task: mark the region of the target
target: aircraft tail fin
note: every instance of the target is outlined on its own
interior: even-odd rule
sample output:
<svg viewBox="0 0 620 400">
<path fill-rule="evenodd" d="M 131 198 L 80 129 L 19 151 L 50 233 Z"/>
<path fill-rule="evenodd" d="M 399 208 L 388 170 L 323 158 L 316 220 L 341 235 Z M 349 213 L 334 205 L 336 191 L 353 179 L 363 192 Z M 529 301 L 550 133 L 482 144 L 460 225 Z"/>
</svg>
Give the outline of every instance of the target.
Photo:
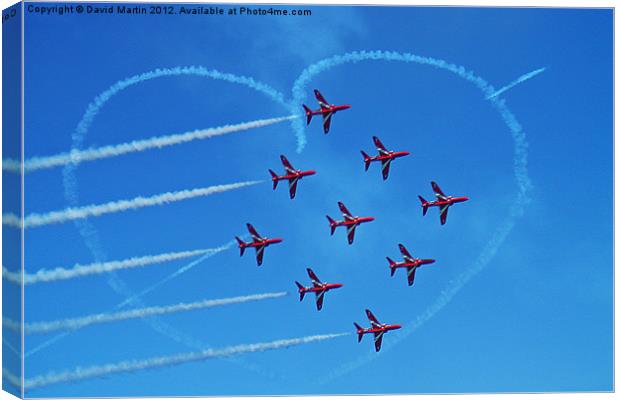
<svg viewBox="0 0 620 400">
<path fill-rule="evenodd" d="M 363 328 L 358 324 L 354 322 L 354 324 L 356 328 L 358 336 L 358 342 L 362 342 L 361 341 L 363 337 L 364 331 L 363 333 Z"/>
<path fill-rule="evenodd" d="M 328 220 L 330 225 L 331 231 L 331 235 L 333 235 L 335 231 L 336 227 L 336 221 L 331 218 L 331 217 L 327 215 L 326 217 Z"/>
<path fill-rule="evenodd" d="M 418 196 L 419 200 L 420 199 L 423 210 L 423 216 L 426 215 L 426 214 L 428 210 L 429 204 L 422 196 Z"/>
<path fill-rule="evenodd" d="M 302 301 L 304 297 L 305 293 L 304 287 L 297 281 L 295 281 L 295 283 L 297 286 L 299 290 L 300 297 L 300 301 Z"/>
<path fill-rule="evenodd" d="M 277 187 L 279 180 L 277 175 L 273 170 L 269 169 L 269 171 L 272 177 L 273 185 L 273 186 L 274 191 Z"/>
<path fill-rule="evenodd" d="M 362 150 L 361 153 L 364 159 L 365 165 L 365 170 L 367 171 L 370 165 L 371 161 L 369 155 Z"/>
<path fill-rule="evenodd" d="M 308 126 L 311 121 L 312 117 L 312 113 L 311 109 L 304 104 L 302 104 L 303 108 L 304 108 L 307 119 L 307 124 Z"/>
<path fill-rule="evenodd" d="M 391 258 L 387 257 L 386 258 L 389 263 L 389 265 L 391 272 L 391 276 L 394 276 L 395 271 L 395 267 L 394 267 L 396 263 L 391 259 Z"/>
<path fill-rule="evenodd" d="M 239 245 L 240 251 L 240 256 L 243 256 L 246 246 L 246 244 L 241 238 L 237 237 L 235 237 Z"/>
</svg>

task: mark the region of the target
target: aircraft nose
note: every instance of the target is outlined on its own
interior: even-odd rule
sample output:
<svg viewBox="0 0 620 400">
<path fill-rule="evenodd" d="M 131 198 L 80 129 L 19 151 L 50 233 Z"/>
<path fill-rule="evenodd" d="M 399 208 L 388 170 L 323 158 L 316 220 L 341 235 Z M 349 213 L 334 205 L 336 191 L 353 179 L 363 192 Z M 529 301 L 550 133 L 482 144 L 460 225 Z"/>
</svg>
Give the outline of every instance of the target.
<svg viewBox="0 0 620 400">
<path fill-rule="evenodd" d="M 308 175 L 312 175 L 316 174 L 316 171 L 314 170 L 309 170 L 308 173 Z"/>
<path fill-rule="evenodd" d="M 407 156 L 410 155 L 410 152 L 407 151 L 403 151 L 402 154 L 403 156 Z"/>
<path fill-rule="evenodd" d="M 394 327 L 394 329 L 399 329 L 403 327 L 399 324 L 395 324 Z"/>
</svg>

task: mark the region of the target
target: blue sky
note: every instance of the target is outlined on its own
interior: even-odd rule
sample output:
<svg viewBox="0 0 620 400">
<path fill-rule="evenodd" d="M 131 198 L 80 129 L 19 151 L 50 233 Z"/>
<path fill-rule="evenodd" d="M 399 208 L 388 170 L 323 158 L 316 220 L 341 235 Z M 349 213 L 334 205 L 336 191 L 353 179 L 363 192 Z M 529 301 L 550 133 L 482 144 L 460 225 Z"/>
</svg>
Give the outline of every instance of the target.
<svg viewBox="0 0 620 400">
<path fill-rule="evenodd" d="M 359 368 L 320 385 L 327 373 L 374 352 L 368 337 L 359 345 L 353 335 L 330 341 L 225 360 L 213 360 L 32 390 L 31 396 L 87 396 L 483 392 L 524 391 L 606 391 L 612 389 L 612 19 L 611 10 L 342 7 L 312 7 L 313 17 L 51 16 L 26 15 L 25 118 L 26 158 L 70 150 L 72 132 L 92 98 L 120 79 L 160 67 L 199 65 L 261 80 L 290 97 L 291 85 L 307 65 L 338 53 L 367 49 L 393 50 L 434 57 L 467 67 L 498 88 L 527 72 L 547 66 L 545 73 L 504 93 L 503 97 L 525 130 L 529 144 L 530 204 L 488 266 L 468 283 L 445 308 L 414 333 Z M 333 103 L 350 103 L 354 107 L 335 116 L 327 137 L 316 120 L 307 128 L 307 147 L 298 155 L 294 133 L 287 123 L 219 138 L 84 164 L 77 168 L 80 205 L 224 183 L 268 178 L 267 168 L 281 170 L 278 156 L 284 153 L 297 168 L 316 169 L 318 174 L 301 182 L 293 202 L 282 187 L 273 193 L 270 183 L 200 199 L 91 219 L 99 237 L 99 254 L 93 255 L 73 223 L 27 230 L 25 268 L 30 271 L 93 261 L 218 246 L 245 232 L 245 222 L 252 222 L 262 235 L 284 237 L 284 243 L 267 249 L 263 266 L 258 269 L 251 254 L 240 259 L 236 249 L 219 254 L 143 298 L 148 306 L 294 289 L 293 280 L 308 282 L 304 269 L 310 265 L 323 281 L 344 282 L 344 287 L 327 295 L 323 311 L 317 313 L 311 300 L 300 304 L 295 292 L 286 298 L 162 317 L 159 321 L 194 339 L 218 347 L 324 333 L 352 331 L 353 321 L 366 323 L 363 310 L 369 306 L 383 322 L 408 324 L 431 305 L 450 281 L 471 266 L 507 214 L 517 192 L 513 168 L 513 141 L 499 114 L 471 83 L 444 71 L 421 65 L 371 61 L 337 67 L 312 79 L 304 102 L 316 106 L 311 90 L 316 87 Z M 289 114 L 289 110 L 247 87 L 199 77 L 173 77 L 154 80 L 122 91 L 101 110 L 84 140 L 87 147 Z M 26 379 L 49 371 L 190 351 L 185 345 L 155 331 L 147 321 L 131 321 L 83 329 L 26 359 Z M 106 311 L 124 298 L 109 286 L 109 276 L 101 275 L 26 288 L 26 322 L 49 320 Z M 66 208 L 61 168 L 27 174 L 25 199 L 26 213 Z M 472 200 L 451 209 L 447 225 L 440 227 L 436 209 L 423 218 L 416 195 L 431 196 L 430 180 L 436 180 L 448 194 L 469 196 Z M 382 182 L 377 165 L 365 173 L 359 150 L 373 151 L 371 136 L 378 135 L 388 147 L 413 153 L 393 163 L 389 181 Z M 354 246 L 347 246 L 343 231 L 331 236 L 324 215 L 338 216 L 339 199 L 358 215 L 375 215 L 376 221 L 359 228 Z M 438 260 L 417 274 L 415 287 L 407 287 L 402 270 L 391 279 L 384 256 L 397 257 L 400 241 L 416 256 Z M 186 263 L 178 262 L 119 273 L 115 276 L 133 291 L 140 291 Z M 26 337 L 26 352 L 49 338 Z M 397 336 L 386 334 L 384 344 Z"/>
</svg>

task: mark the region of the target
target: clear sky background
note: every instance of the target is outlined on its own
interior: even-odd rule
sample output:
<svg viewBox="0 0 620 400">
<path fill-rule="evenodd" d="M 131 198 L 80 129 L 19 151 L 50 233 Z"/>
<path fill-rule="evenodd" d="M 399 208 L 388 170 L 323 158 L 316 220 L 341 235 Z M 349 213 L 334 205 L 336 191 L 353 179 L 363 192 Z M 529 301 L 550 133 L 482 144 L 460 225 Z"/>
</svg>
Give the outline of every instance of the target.
<svg viewBox="0 0 620 400">
<path fill-rule="evenodd" d="M 50 17 L 26 14 L 25 101 L 26 158 L 69 151 L 74 129 L 92 98 L 120 79 L 161 67 L 199 65 L 261 80 L 290 97 L 291 85 L 306 66 L 328 56 L 354 50 L 392 50 L 434 57 L 467 67 L 498 88 L 529 71 L 547 66 L 544 73 L 502 95 L 527 133 L 532 200 L 495 257 L 436 316 L 412 334 L 357 368 L 324 383 L 327 374 L 375 351 L 369 338 L 358 344 L 354 335 L 288 349 L 206 361 L 31 390 L 29 396 L 213 395 L 550 391 L 608 391 L 612 389 L 612 128 L 612 11 L 600 10 L 362 7 L 312 7 L 312 17 L 67 15 Z M 81 205 L 240 181 L 269 178 L 268 167 L 282 172 L 278 156 L 285 153 L 296 168 L 317 170 L 317 175 L 301 181 L 294 202 L 282 187 L 273 193 L 270 182 L 224 194 L 91 219 L 100 239 L 100 257 L 111 259 L 220 246 L 245 232 L 245 222 L 252 222 L 262 235 L 284 237 L 284 243 L 266 249 L 264 265 L 258 269 L 252 253 L 240 258 L 236 248 L 217 255 L 143 298 L 148 306 L 287 290 L 290 297 L 162 317 L 157 319 L 189 337 L 219 347 L 324 333 L 353 332 L 353 320 L 367 325 L 363 310 L 370 307 L 382 322 L 407 324 L 424 311 L 460 272 L 470 267 L 508 212 L 517 190 L 513 167 L 513 141 L 499 114 L 472 84 L 448 72 L 421 65 L 372 61 L 338 67 L 316 77 L 306 89 L 306 104 L 316 107 L 311 90 L 318 87 L 331 103 L 352 103 L 352 109 L 335 115 L 329 135 L 324 135 L 317 119 L 306 129 L 307 147 L 298 155 L 295 136 L 288 123 L 183 145 L 83 164 L 76 171 Z M 201 77 L 173 77 L 154 80 L 123 91 L 102 109 L 83 142 L 88 147 L 290 114 L 289 110 L 247 87 Z M 26 359 L 26 378 L 57 370 L 192 351 L 187 345 L 155 331 L 148 321 L 137 320 L 82 329 Z M 124 298 L 109 286 L 109 275 L 26 287 L 26 323 L 107 311 Z M 94 261 L 94 256 L 73 223 L 28 229 L 25 264 L 28 271 Z M 66 208 L 61 168 L 27 174 L 25 198 L 26 213 Z M 365 173 L 359 149 L 374 152 L 371 136 L 378 135 L 388 147 L 413 153 L 393 163 L 389 181 L 383 182 L 376 164 Z M 448 194 L 469 196 L 471 201 L 452 207 L 446 226 L 440 226 L 436 209 L 422 217 L 417 196 L 433 197 L 429 181 L 436 180 Z M 339 216 L 337 203 L 341 199 L 355 215 L 373 215 L 377 221 L 359 227 L 354 245 L 348 246 L 342 230 L 330 237 L 325 215 Z M 299 303 L 293 280 L 309 283 L 304 269 L 310 265 L 323 281 L 345 283 L 343 288 L 327 293 L 323 311 L 317 312 L 311 298 Z M 415 287 L 408 287 L 402 270 L 391 279 L 385 256 L 397 258 L 400 241 L 416 256 L 438 260 L 418 272 Z M 149 287 L 188 261 L 117 273 L 133 292 Z M 52 336 L 26 336 L 27 352 Z M 384 344 L 398 336 L 386 334 Z"/>
</svg>

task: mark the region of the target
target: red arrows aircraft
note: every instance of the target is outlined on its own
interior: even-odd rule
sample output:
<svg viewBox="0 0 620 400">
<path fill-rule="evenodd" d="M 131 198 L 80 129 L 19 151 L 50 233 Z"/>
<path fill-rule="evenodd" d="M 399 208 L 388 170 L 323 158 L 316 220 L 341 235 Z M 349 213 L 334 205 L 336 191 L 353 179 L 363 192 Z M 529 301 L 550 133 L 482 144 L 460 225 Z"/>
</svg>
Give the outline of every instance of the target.
<svg viewBox="0 0 620 400">
<path fill-rule="evenodd" d="M 393 151 L 387 150 L 378 137 L 373 136 L 373 140 L 377 148 L 378 154 L 377 156 L 371 157 L 362 150 L 361 153 L 364 159 L 365 165 L 365 170 L 367 171 L 372 161 L 380 161 L 383 179 L 384 180 L 388 179 L 390 165 L 393 160 L 397 158 L 406 156 L 410 154 L 409 152 L 405 151 Z"/>
<path fill-rule="evenodd" d="M 415 274 L 416 269 L 422 265 L 435 263 L 435 259 L 421 259 L 413 258 L 403 244 L 398 244 L 399 248 L 404 260 L 403 262 L 395 262 L 388 257 L 386 257 L 388 261 L 391 272 L 391 276 L 393 276 L 397 268 L 406 268 L 407 272 L 408 280 L 408 285 L 412 286 L 414 282 Z"/>
<path fill-rule="evenodd" d="M 421 196 L 418 196 L 422 204 L 421 205 L 423 209 L 423 215 L 427 215 L 428 207 L 436 206 L 439 207 L 440 215 L 440 219 L 441 225 L 444 225 L 446 221 L 449 207 L 454 204 L 467 201 L 470 198 L 466 197 L 460 197 L 446 196 L 439 187 L 436 182 L 432 181 L 431 184 L 434 192 L 437 199 L 436 201 L 428 202 Z"/>
<path fill-rule="evenodd" d="M 333 105 L 328 103 L 327 101 L 319 91 L 315 89 L 314 92 L 316 98 L 321 108 L 318 110 L 312 110 L 304 104 L 303 105 L 307 119 L 307 125 L 309 125 L 313 115 L 322 115 L 323 119 L 323 125 L 324 133 L 326 134 L 329 132 L 332 115 L 339 111 L 345 110 L 351 107 L 351 105 Z"/>
<path fill-rule="evenodd" d="M 344 220 L 340 221 L 333 220 L 330 216 L 326 216 L 329 222 L 331 230 L 331 235 L 333 235 L 335 231 L 338 226 L 345 226 L 347 229 L 348 244 L 352 244 L 354 240 L 355 230 L 361 223 L 369 222 L 374 221 L 374 217 L 363 217 L 353 216 L 348 210 L 342 202 L 338 202 L 339 207 L 343 215 Z"/>
<path fill-rule="evenodd" d="M 324 295 L 328 290 L 339 288 L 344 285 L 338 283 L 334 284 L 322 282 L 319 279 L 311 269 L 307 267 L 307 272 L 311 280 L 312 280 L 313 286 L 309 287 L 305 287 L 295 280 L 300 296 L 300 301 L 302 301 L 306 292 L 314 292 L 316 295 L 316 306 L 319 311 L 322 309 Z"/>
<path fill-rule="evenodd" d="M 293 199 L 295 198 L 297 183 L 300 179 L 306 176 L 314 175 L 317 171 L 311 170 L 303 171 L 294 169 L 294 168 L 284 155 L 280 155 L 281 161 L 285 169 L 285 175 L 279 177 L 273 170 L 269 169 L 269 171 L 272 177 L 273 185 L 273 189 L 275 190 L 279 181 L 282 180 L 289 180 L 289 188 L 290 198 Z"/>
<path fill-rule="evenodd" d="M 385 332 L 393 330 L 400 329 L 402 325 L 394 324 L 396 325 L 381 324 L 376 318 L 370 310 L 366 309 L 366 314 L 371 324 L 371 327 L 366 329 L 355 323 L 354 324 L 357 330 L 358 338 L 358 342 L 361 342 L 364 334 L 370 333 L 374 333 L 374 338 L 375 348 L 376 352 L 380 351 L 382 342 L 382 338 Z"/>
<path fill-rule="evenodd" d="M 247 223 L 247 228 L 251 235 L 254 240 L 248 244 L 238 237 L 235 237 L 239 245 L 240 251 L 240 256 L 243 256 L 244 252 L 247 247 L 252 247 L 256 249 L 256 257 L 258 267 L 262 264 L 264 250 L 268 245 L 279 243 L 283 241 L 283 239 L 277 238 L 271 238 L 261 237 L 254 227 L 249 223 Z"/>
</svg>

